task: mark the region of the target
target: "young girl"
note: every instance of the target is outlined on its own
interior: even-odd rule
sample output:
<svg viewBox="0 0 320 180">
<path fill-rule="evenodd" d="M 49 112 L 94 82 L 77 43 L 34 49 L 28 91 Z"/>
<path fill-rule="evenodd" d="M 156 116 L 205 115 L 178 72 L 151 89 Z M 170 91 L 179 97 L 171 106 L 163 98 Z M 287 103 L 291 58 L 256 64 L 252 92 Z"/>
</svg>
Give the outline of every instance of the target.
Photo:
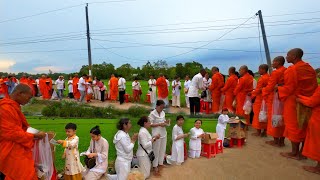
<svg viewBox="0 0 320 180">
<path fill-rule="evenodd" d="M 202 124 L 202 120 L 198 119 L 197 119 L 194 124 L 195 128 L 194 126 L 190 131 L 189 151 L 189 157 L 192 158 L 198 158 L 200 157 L 201 149 L 201 140 L 204 136 L 204 131 L 200 128 Z"/>
<path fill-rule="evenodd" d="M 218 119 L 218 123 L 216 127 L 216 133 L 218 134 L 219 140 L 222 140 L 222 144 L 223 143 L 225 135 L 225 131 L 227 123 L 231 120 L 230 119 L 228 115 L 228 110 L 227 108 L 223 108 L 222 110 L 222 114 L 220 115 Z"/>
<path fill-rule="evenodd" d="M 80 161 L 79 153 L 78 148 L 79 138 L 76 134 L 76 130 L 77 128 L 76 124 L 70 123 L 68 123 L 65 127 L 65 129 L 67 137 L 65 140 L 58 140 L 57 143 L 61 144 L 65 149 L 63 157 L 64 158 L 66 159 L 64 173 L 65 173 L 64 178 L 66 180 L 82 180 L 82 174 L 81 174 L 84 169 Z"/>
<path fill-rule="evenodd" d="M 177 123 L 173 128 L 172 133 L 172 154 L 170 160 L 174 162 L 175 162 L 176 165 L 182 165 L 180 164 L 184 162 L 184 138 L 185 138 L 189 135 L 188 133 L 184 134 L 182 128 L 182 126 L 184 122 L 184 118 L 182 115 L 178 115 L 176 119 Z"/>
</svg>

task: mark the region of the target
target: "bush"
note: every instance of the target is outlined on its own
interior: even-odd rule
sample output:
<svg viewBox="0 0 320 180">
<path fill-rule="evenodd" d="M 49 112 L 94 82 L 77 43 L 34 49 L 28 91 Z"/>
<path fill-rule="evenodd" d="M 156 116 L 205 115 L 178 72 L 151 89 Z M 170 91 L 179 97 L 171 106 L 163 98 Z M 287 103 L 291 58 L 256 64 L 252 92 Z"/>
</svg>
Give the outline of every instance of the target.
<svg viewBox="0 0 320 180">
<path fill-rule="evenodd" d="M 149 110 L 146 109 L 146 108 L 139 106 L 133 106 L 129 108 L 127 112 L 129 113 L 127 114 L 133 117 L 141 117 L 141 116 L 149 114 Z"/>
</svg>

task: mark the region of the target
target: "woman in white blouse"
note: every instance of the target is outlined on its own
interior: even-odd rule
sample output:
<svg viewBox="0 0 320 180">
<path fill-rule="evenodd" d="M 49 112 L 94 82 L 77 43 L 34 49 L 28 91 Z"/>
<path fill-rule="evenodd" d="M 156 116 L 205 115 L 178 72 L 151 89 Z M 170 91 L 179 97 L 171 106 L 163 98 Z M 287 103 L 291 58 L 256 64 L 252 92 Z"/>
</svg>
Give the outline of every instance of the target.
<svg viewBox="0 0 320 180">
<path fill-rule="evenodd" d="M 127 118 L 121 118 L 117 126 L 118 130 L 119 131 L 115 134 L 113 142 L 115 145 L 117 156 L 115 163 L 115 168 L 117 175 L 108 175 L 108 179 L 126 180 L 129 173 L 131 169 L 131 163 L 133 156 L 133 150 L 136 139 L 137 141 L 138 134 L 134 134 L 131 139 L 129 135 L 130 134 L 128 134 L 132 126 L 131 121 Z"/>
<path fill-rule="evenodd" d="M 137 124 L 141 126 L 138 136 L 138 149 L 136 154 L 139 162 L 140 171 L 143 173 L 145 178 L 147 179 L 150 175 L 151 166 L 151 162 L 148 156 L 149 153 L 152 152 L 152 145 L 156 140 L 160 138 L 160 134 L 156 135 L 157 136 L 152 137 L 148 130 L 151 126 L 151 125 L 150 121 L 148 117 L 144 116 L 145 117 L 141 117 Z"/>
<path fill-rule="evenodd" d="M 190 129 L 190 133 L 189 150 L 189 157 L 192 158 L 199 158 L 201 153 L 201 140 L 204 136 L 204 131 L 201 129 L 202 121 L 203 120 L 197 119 L 194 124 L 194 127 Z"/>
<path fill-rule="evenodd" d="M 136 76 L 135 79 L 132 83 L 132 87 L 133 91 L 134 102 L 140 102 L 140 98 L 141 86 L 139 82 L 138 83 L 138 79 Z"/>
<path fill-rule="evenodd" d="M 151 123 L 152 131 L 152 136 L 156 136 L 156 135 L 160 134 L 160 139 L 156 141 L 153 145 L 153 150 L 155 157 L 155 158 L 153 162 L 154 174 L 155 176 L 159 176 L 160 172 L 158 166 L 160 166 L 161 170 L 163 167 L 163 163 L 165 155 L 167 140 L 167 135 L 166 126 L 170 126 L 170 120 L 166 120 L 165 117 L 165 113 L 163 110 L 165 106 L 165 102 L 162 100 L 157 100 L 156 104 L 156 108 L 150 113 L 149 118 Z"/>
<path fill-rule="evenodd" d="M 225 131 L 227 124 L 230 120 L 229 116 L 228 115 L 228 110 L 227 108 L 223 108 L 222 110 L 222 114 L 218 117 L 218 123 L 216 127 L 216 132 L 218 135 L 218 139 L 223 141 L 221 142 L 223 143 L 225 135 Z"/>
<path fill-rule="evenodd" d="M 90 158 L 96 157 L 96 164 L 93 168 L 89 169 L 87 168 L 85 173 L 84 174 L 84 179 L 87 180 L 97 180 L 99 179 L 106 173 L 108 165 L 108 155 L 109 145 L 107 140 L 101 136 L 101 131 L 99 127 L 100 126 L 94 126 L 90 131 L 91 138 L 90 145 L 87 151 L 86 152 L 87 157 Z"/>
<path fill-rule="evenodd" d="M 71 76 L 70 75 L 68 82 L 68 96 L 70 99 L 74 98 L 73 95 L 73 80 Z"/>
</svg>

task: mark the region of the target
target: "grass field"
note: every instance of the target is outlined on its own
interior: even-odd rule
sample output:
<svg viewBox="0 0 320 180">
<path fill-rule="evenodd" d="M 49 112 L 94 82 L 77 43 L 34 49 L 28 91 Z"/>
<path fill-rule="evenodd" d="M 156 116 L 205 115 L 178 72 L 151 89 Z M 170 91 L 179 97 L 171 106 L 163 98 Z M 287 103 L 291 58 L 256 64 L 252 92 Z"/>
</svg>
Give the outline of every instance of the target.
<svg viewBox="0 0 320 180">
<path fill-rule="evenodd" d="M 96 125 L 99 125 L 102 132 L 102 136 L 108 140 L 109 144 L 109 162 L 114 161 L 116 157 L 116 153 L 114 145 L 112 142 L 114 136 L 117 131 L 116 126 L 118 119 L 57 119 L 59 118 L 52 119 L 48 119 L 36 117 L 26 117 L 31 126 L 37 129 L 44 131 L 52 131 L 56 133 L 56 140 L 61 139 L 65 139 L 66 137 L 64 128 L 67 123 L 71 122 L 77 124 L 77 135 L 80 138 L 79 149 L 80 152 L 86 151 L 89 145 L 90 141 L 90 129 Z M 215 132 L 217 121 L 212 119 L 202 119 L 203 121 L 202 129 L 206 132 Z M 64 165 L 64 161 L 61 157 L 64 149 L 60 146 L 56 146 L 56 166 L 59 172 L 63 170 Z M 167 146 L 167 153 L 169 153 L 171 148 L 172 142 L 172 129 L 175 124 L 175 116 L 169 114 L 166 118 L 170 118 L 172 122 L 170 127 L 167 128 L 168 137 L 167 138 L 168 141 Z M 184 132 L 188 132 L 194 125 L 195 118 L 187 118 L 183 126 Z M 130 133 L 131 135 L 134 133 L 138 133 L 140 126 L 137 125 L 138 118 L 131 118 L 132 123 L 133 127 Z M 136 152 L 137 144 L 135 144 L 135 148 L 134 152 Z M 186 139 L 187 144 L 190 139 Z"/>
</svg>

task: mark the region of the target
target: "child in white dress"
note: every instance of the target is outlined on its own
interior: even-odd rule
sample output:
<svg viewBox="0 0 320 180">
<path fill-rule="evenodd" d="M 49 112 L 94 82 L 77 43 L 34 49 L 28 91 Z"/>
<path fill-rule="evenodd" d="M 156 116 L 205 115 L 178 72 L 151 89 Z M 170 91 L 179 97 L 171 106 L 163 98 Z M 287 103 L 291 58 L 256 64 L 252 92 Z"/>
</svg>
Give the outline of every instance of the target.
<svg viewBox="0 0 320 180">
<path fill-rule="evenodd" d="M 184 117 L 181 115 L 180 115 L 176 117 L 177 123 L 173 128 L 172 133 L 172 154 L 170 158 L 169 162 L 175 163 L 177 165 L 182 165 L 180 164 L 184 162 L 184 138 L 185 138 L 189 135 L 188 133 L 184 134 L 182 128 L 182 126 L 184 122 Z"/>
<path fill-rule="evenodd" d="M 203 120 L 197 119 L 194 124 L 195 127 L 191 128 L 190 131 L 189 151 L 189 157 L 192 158 L 199 158 L 201 153 L 201 140 L 204 136 L 204 131 L 201 129 L 202 121 Z"/>
<path fill-rule="evenodd" d="M 81 174 L 84 170 L 84 168 L 81 163 L 80 160 L 79 152 L 78 148 L 79 138 L 76 134 L 76 130 L 77 128 L 76 124 L 70 123 L 68 123 L 65 127 L 65 129 L 67 137 L 65 140 L 58 140 L 57 143 L 61 144 L 65 149 L 64 153 L 63 158 L 65 158 L 64 179 L 67 180 L 82 180 L 82 174 Z"/>
<path fill-rule="evenodd" d="M 223 141 L 221 142 L 223 143 L 225 136 L 225 131 L 227 124 L 230 120 L 229 116 L 228 115 L 228 110 L 227 108 L 223 108 L 222 110 L 222 114 L 220 115 L 218 119 L 218 123 L 216 127 L 216 132 L 218 135 L 218 139 Z"/>
</svg>

